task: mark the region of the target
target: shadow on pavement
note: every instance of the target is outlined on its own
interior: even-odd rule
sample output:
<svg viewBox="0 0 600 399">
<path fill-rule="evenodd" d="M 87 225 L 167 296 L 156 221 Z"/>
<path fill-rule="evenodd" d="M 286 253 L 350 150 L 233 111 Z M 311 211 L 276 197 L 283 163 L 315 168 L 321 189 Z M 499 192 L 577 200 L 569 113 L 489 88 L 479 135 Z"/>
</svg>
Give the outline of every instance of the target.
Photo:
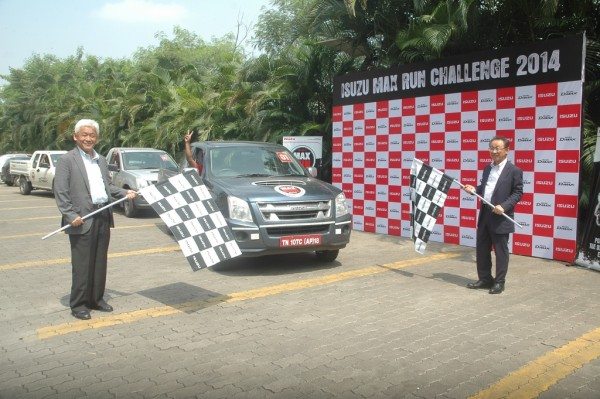
<svg viewBox="0 0 600 399">
<path fill-rule="evenodd" d="M 137 292 L 138 294 L 150 299 L 172 307 L 177 308 L 186 313 L 193 313 L 203 308 L 222 302 L 228 298 L 225 295 L 182 282 L 179 282 L 161 286 Z"/>
<path fill-rule="evenodd" d="M 316 256 L 313 251 L 305 253 L 299 253 L 258 257 L 244 258 L 239 257 L 221 263 L 210 268 L 210 270 L 220 274 L 231 276 L 276 275 L 292 274 L 313 271 L 317 269 L 332 269 L 341 266 L 339 261 L 327 262 L 317 260 Z"/>
</svg>

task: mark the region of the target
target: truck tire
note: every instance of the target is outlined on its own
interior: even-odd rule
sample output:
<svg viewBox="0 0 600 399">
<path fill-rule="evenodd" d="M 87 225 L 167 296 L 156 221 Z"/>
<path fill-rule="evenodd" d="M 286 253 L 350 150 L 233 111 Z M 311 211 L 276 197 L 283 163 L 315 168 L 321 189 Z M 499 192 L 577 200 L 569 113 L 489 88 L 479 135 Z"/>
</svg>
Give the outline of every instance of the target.
<svg viewBox="0 0 600 399">
<path fill-rule="evenodd" d="M 136 216 L 138 212 L 138 209 L 136 208 L 133 200 L 128 199 L 123 202 L 124 214 L 127 218 L 132 218 Z"/>
<path fill-rule="evenodd" d="M 14 184 L 14 178 L 10 177 L 5 181 L 5 184 L 8 186 L 13 186 Z"/>
<path fill-rule="evenodd" d="M 318 260 L 328 262 L 333 262 L 337 257 L 339 253 L 339 250 L 324 250 L 322 251 L 316 251 L 316 255 Z"/>
<path fill-rule="evenodd" d="M 21 194 L 25 195 L 29 195 L 31 193 L 32 189 L 32 187 L 31 182 L 30 182 L 25 178 L 21 177 L 19 181 L 19 186 Z"/>
</svg>

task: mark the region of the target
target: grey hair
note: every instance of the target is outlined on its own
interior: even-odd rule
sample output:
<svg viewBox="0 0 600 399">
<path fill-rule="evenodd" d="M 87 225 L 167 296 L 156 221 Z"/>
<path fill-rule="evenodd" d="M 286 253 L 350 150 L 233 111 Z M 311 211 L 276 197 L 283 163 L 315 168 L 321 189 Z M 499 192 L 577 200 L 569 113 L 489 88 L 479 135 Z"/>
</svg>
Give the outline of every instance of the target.
<svg viewBox="0 0 600 399">
<path fill-rule="evenodd" d="M 100 133 L 99 124 L 95 120 L 89 119 L 80 119 L 76 124 L 74 130 L 74 134 L 78 134 L 81 128 L 84 127 L 91 127 L 95 129 L 96 133 L 96 134 L 99 138 Z"/>
</svg>

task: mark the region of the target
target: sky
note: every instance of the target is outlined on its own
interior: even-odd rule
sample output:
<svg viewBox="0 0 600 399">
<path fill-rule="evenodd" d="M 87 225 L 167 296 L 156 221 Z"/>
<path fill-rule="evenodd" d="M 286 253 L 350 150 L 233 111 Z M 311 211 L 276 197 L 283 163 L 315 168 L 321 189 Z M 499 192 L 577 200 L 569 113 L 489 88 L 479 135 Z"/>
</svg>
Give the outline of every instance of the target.
<svg viewBox="0 0 600 399">
<path fill-rule="evenodd" d="M 22 68 L 28 58 L 35 54 L 52 54 L 62 59 L 75 54 L 78 47 L 83 47 L 84 54 L 107 58 L 130 58 L 137 49 L 158 45 L 159 41 L 155 37 L 156 32 L 163 32 L 171 39 L 174 26 L 179 26 L 194 33 L 206 41 L 223 36 L 230 32 L 235 33 L 239 19 L 244 25 L 252 27 L 256 23 L 261 12 L 272 7 L 269 0 L 0 0 L 0 75 L 9 74 L 9 67 Z M 0 79 L 0 84 L 6 81 Z"/>
</svg>

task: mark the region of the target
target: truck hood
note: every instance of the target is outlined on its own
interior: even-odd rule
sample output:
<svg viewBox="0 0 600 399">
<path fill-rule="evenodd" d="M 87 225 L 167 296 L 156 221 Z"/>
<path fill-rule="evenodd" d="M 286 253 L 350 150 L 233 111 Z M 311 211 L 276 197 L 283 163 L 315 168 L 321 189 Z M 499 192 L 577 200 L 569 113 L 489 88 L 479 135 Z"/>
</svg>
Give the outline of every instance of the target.
<svg viewBox="0 0 600 399">
<path fill-rule="evenodd" d="M 158 181 L 158 177 L 159 169 L 145 169 L 141 170 L 128 170 L 127 173 L 136 178 L 143 179 L 149 181 L 154 182 Z"/>
<path fill-rule="evenodd" d="M 227 194 L 232 195 L 250 202 L 296 201 L 328 200 L 341 192 L 341 190 L 329 184 L 314 178 L 302 177 L 242 177 L 222 178 L 213 180 L 214 186 Z"/>
</svg>

